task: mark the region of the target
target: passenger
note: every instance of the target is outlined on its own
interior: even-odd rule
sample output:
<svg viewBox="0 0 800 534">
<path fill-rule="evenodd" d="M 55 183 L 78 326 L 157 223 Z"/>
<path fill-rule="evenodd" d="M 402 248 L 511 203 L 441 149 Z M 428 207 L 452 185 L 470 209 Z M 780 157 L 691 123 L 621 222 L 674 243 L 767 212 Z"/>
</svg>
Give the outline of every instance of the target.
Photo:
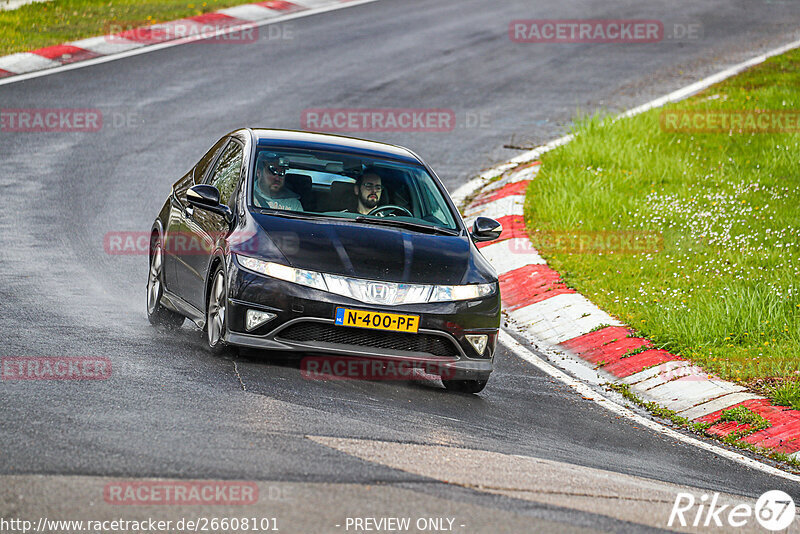
<svg viewBox="0 0 800 534">
<path fill-rule="evenodd" d="M 383 191 L 382 178 L 374 168 L 367 168 L 357 179 L 354 185 L 354 193 L 357 199 L 357 205 L 348 211 L 355 212 L 366 215 L 370 213 L 379 203 Z"/>
<path fill-rule="evenodd" d="M 266 152 L 260 152 L 256 163 L 257 175 L 254 184 L 254 204 L 259 207 L 295 211 L 304 211 L 299 195 L 285 187 L 285 173 L 288 166 L 283 159 L 274 154 Z"/>
</svg>

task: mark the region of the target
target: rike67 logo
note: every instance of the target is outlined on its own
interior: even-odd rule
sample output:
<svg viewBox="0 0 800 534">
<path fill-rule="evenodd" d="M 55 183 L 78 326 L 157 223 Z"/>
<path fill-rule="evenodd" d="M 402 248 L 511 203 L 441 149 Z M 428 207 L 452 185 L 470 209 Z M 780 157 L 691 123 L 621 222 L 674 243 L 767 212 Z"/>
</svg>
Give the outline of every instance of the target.
<svg viewBox="0 0 800 534">
<path fill-rule="evenodd" d="M 698 499 L 690 493 L 678 493 L 668 521 L 667 527 L 677 526 L 736 528 L 740 528 L 749 524 L 753 518 L 765 529 L 775 532 L 785 530 L 795 521 L 796 509 L 794 501 L 791 496 L 781 490 L 771 490 L 760 496 L 754 507 L 746 503 L 734 504 L 720 504 L 720 493 L 715 493 L 711 496 L 704 494 Z"/>
</svg>

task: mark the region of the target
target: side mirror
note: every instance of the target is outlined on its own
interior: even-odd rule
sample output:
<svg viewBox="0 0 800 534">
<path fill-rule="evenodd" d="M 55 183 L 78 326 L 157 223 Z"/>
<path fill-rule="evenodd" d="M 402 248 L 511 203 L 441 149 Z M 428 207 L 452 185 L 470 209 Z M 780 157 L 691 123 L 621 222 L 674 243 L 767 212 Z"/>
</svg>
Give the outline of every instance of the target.
<svg viewBox="0 0 800 534">
<path fill-rule="evenodd" d="M 188 203 L 197 208 L 221 215 L 229 224 L 233 219 L 233 214 L 229 207 L 220 203 L 220 194 L 218 189 L 212 185 L 204 184 L 198 184 L 188 189 L 186 196 Z"/>
<path fill-rule="evenodd" d="M 485 242 L 494 240 L 499 238 L 503 229 L 501 224 L 497 221 L 493 219 L 485 217 L 477 217 L 472 227 L 471 236 L 474 242 Z"/>
</svg>

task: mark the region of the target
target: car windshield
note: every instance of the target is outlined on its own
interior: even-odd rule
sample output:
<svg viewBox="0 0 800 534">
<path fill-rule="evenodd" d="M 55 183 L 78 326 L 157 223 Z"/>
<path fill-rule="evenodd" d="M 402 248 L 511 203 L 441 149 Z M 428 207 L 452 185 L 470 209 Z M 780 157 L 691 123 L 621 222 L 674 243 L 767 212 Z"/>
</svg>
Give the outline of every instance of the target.
<svg viewBox="0 0 800 534">
<path fill-rule="evenodd" d="M 433 178 L 423 166 L 389 160 L 363 157 L 340 153 L 309 150 L 266 148 L 260 147 L 256 155 L 251 201 L 252 206 L 256 208 L 326 217 L 345 218 L 365 223 L 404 225 L 409 228 L 458 230 L 455 218 Z"/>
</svg>

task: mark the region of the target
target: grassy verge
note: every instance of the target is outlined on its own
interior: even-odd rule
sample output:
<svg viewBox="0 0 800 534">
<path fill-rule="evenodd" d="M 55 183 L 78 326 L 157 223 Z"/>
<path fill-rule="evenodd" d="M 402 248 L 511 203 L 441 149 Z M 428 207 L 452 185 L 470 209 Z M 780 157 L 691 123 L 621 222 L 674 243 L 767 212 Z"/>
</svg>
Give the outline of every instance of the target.
<svg viewBox="0 0 800 534">
<path fill-rule="evenodd" d="M 688 358 L 723 377 L 749 385 L 769 395 L 774 401 L 800 409 L 800 176 L 798 133 L 746 133 L 735 129 L 716 133 L 673 132 L 661 126 L 665 111 L 795 111 L 800 109 L 800 52 L 794 51 L 769 61 L 685 101 L 616 122 L 597 116 L 577 120 L 577 139 L 543 156 L 543 168 L 526 193 L 526 220 L 533 239 L 552 267 L 562 272 L 567 283 L 662 347 Z"/>
<path fill-rule="evenodd" d="M 0 55 L 32 50 L 83 38 L 107 34 L 117 28 L 129 29 L 181 18 L 198 15 L 241 4 L 251 3 L 255 0 L 210 0 L 195 2 L 184 0 L 55 0 L 51 2 L 30 4 L 11 11 L 0 11 Z"/>
</svg>

